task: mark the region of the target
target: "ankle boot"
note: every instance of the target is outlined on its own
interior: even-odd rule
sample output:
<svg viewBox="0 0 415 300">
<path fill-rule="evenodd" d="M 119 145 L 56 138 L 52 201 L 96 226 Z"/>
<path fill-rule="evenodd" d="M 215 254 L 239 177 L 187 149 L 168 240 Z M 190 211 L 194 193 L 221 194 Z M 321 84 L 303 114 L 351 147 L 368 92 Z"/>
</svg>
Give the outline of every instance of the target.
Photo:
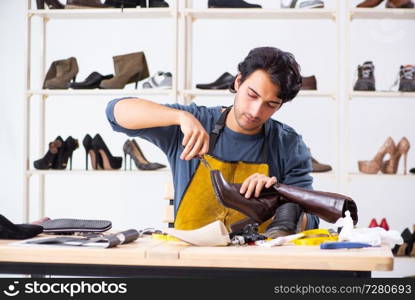
<svg viewBox="0 0 415 300">
<path fill-rule="evenodd" d="M 113 57 L 114 64 L 115 76 L 111 79 L 101 81 L 100 87 L 104 89 L 122 89 L 126 84 L 135 82 L 135 87 L 137 88 L 138 81 L 149 77 L 149 72 L 145 55 L 143 52 L 137 52 L 124 55 L 116 56 Z"/>
<path fill-rule="evenodd" d="M 65 8 L 71 9 L 86 8 L 109 8 L 110 6 L 103 4 L 102 4 L 100 0 L 67 0 L 67 2 Z"/>
<path fill-rule="evenodd" d="M 57 0 L 36 0 L 37 8 L 38 9 L 45 9 L 45 2 L 49 9 L 63 9 L 66 7 Z"/>
<path fill-rule="evenodd" d="M 355 84 L 354 86 L 354 90 L 361 91 L 375 91 L 375 85 L 374 68 L 375 68 L 372 62 L 368 61 L 363 63 L 363 65 L 359 65 L 358 68 L 358 79 Z"/>
<path fill-rule="evenodd" d="M 384 1 L 385 0 L 366 0 L 357 5 L 357 7 L 362 8 L 370 8 L 378 6 L 380 3 Z"/>
<path fill-rule="evenodd" d="M 53 166 L 55 163 L 60 149 L 63 145 L 64 141 L 63 140 L 59 135 L 54 141 L 49 143 L 49 148 L 47 152 L 44 157 L 35 161 L 34 162 L 34 168 L 41 170 L 45 170 L 53 168 Z"/>
<path fill-rule="evenodd" d="M 316 215 L 326 221 L 334 224 L 339 218 L 344 217 L 345 210 L 349 210 L 355 225 L 358 221 L 357 208 L 355 202 L 349 197 L 340 194 L 310 190 L 278 183 L 267 189 L 263 189 L 258 198 L 252 197 L 247 199 L 239 193 L 241 184 L 230 184 L 226 182 L 219 170 L 211 170 L 210 175 L 212 184 L 217 198 L 224 206 L 237 210 L 241 212 L 259 223 L 264 222 L 273 216 L 277 207 L 284 203 L 291 202 L 300 205 L 304 212 L 308 212 Z"/>
<path fill-rule="evenodd" d="M 47 73 L 44 83 L 43 87 L 49 89 L 67 89 L 71 80 L 75 81 L 78 70 L 79 72 L 77 61 L 75 57 L 70 58 L 56 61 L 52 63 L 50 72 Z"/>
<path fill-rule="evenodd" d="M 275 238 L 292 234 L 296 232 L 298 222 L 301 215 L 301 208 L 298 204 L 292 203 L 284 203 L 277 208 L 274 217 L 273 221 L 270 223 L 265 232 L 264 235 L 269 238 Z"/>
<path fill-rule="evenodd" d="M 386 8 L 414 8 L 414 3 L 411 1 L 413 0 L 387 0 L 386 4 Z"/>
</svg>

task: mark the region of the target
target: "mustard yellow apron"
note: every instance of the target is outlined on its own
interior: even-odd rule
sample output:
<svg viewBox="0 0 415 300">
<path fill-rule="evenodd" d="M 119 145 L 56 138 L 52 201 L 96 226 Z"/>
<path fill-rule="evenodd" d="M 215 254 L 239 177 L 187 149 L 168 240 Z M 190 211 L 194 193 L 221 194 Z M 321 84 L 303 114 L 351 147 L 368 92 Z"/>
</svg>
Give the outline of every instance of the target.
<svg viewBox="0 0 415 300">
<path fill-rule="evenodd" d="M 222 221 L 231 233 L 231 225 L 240 222 L 248 217 L 236 210 L 223 206 L 216 197 L 211 182 L 209 170 L 200 162 L 184 193 L 176 214 L 174 225 L 175 229 L 187 230 L 191 230 L 199 228 L 218 220 Z M 260 173 L 269 176 L 269 166 L 266 164 L 267 144 L 265 141 L 262 153 L 264 163 L 252 163 L 239 161 L 235 162 L 229 162 L 223 161 L 211 155 L 205 155 L 205 158 L 212 168 L 220 170 L 227 182 L 232 183 L 241 183 L 248 177 L 254 173 Z M 222 114 L 210 136 L 209 154 L 212 152 L 218 137 L 225 125 L 226 117 L 232 107 L 228 107 Z M 259 226 L 259 232 L 264 232 L 267 226 L 272 220 L 272 218 Z"/>
</svg>

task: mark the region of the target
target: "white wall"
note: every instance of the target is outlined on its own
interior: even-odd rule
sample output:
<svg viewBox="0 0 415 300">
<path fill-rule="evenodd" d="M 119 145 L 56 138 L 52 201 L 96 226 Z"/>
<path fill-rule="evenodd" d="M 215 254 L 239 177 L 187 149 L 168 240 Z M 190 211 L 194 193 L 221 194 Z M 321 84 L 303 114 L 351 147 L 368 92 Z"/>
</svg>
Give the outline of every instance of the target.
<svg viewBox="0 0 415 300">
<path fill-rule="evenodd" d="M 197 20 L 194 25 L 194 45 L 193 84 L 213 81 L 225 71 L 235 74 L 237 63 L 243 59 L 251 48 L 265 45 L 276 46 L 293 53 L 301 65 L 304 76 L 317 75 L 319 90 L 335 92 L 337 74 L 341 79 L 341 108 L 347 100 L 345 92 L 345 38 L 341 36 L 340 49 L 336 48 L 336 26 L 332 20 L 242 20 L 222 21 Z M 338 148 L 340 152 L 340 165 L 344 164 L 349 153 L 349 165 L 345 166 L 350 172 L 357 172 L 357 159 L 371 159 L 387 137 L 392 136 L 396 142 L 404 135 L 415 145 L 415 99 L 355 99 L 350 102 L 350 151 L 346 150 L 344 110 L 339 111 L 340 122 L 337 120 L 336 103 L 331 99 L 298 98 L 284 108 L 273 117 L 294 127 L 303 137 L 316 159 L 323 163 L 336 164 Z M 59 175 L 46 177 L 46 216 L 53 217 L 101 218 L 112 220 L 115 228 L 165 227 L 161 221 L 166 201 L 162 200 L 167 174 L 148 175 L 144 172 L 136 175 Z M 169 72 L 172 68 L 172 21 L 162 19 L 144 20 L 51 20 L 48 26 L 47 67 L 54 60 L 76 56 L 80 69 L 77 80 L 81 80 L 94 70 L 107 74 L 113 72 L 112 56 L 137 51 L 145 51 L 151 73 L 161 70 Z M 1 0 L 0 4 L 1 56 L 0 89 L 2 105 L 0 151 L 2 184 L 0 203 L 0 212 L 16 222 L 22 221 L 22 142 L 23 122 L 22 118 L 25 58 L 25 1 Z M 375 74 L 379 90 L 387 89 L 393 82 L 401 64 L 415 64 L 414 50 L 415 46 L 414 21 L 368 20 L 352 22 L 352 31 L 350 64 L 351 72 L 349 80 L 353 83 L 356 66 L 366 60 L 373 60 L 376 67 Z M 413 215 L 414 208 L 415 176 L 405 177 L 372 177 L 344 182 L 343 189 L 359 203 L 360 226 L 366 227 L 372 217 L 386 217 L 392 228 L 401 231 L 415 223 Z M 70 134 L 81 142 L 86 133 L 101 133 L 114 155 L 122 155 L 122 146 L 127 137 L 111 130 L 104 114 L 105 105 L 113 97 L 51 97 L 46 104 L 46 141 L 53 140 L 58 134 L 65 138 Z M 33 21 L 33 87 L 40 87 L 42 80 L 39 75 L 40 53 L 40 21 Z M 38 113 L 39 97 L 33 97 L 31 132 L 31 163 L 44 154 L 37 152 Z M 163 153 L 154 146 L 142 140 L 138 140 L 149 160 L 167 163 Z M 316 175 L 315 188 L 330 191 L 338 191 L 335 178 Z M 31 198 L 32 204 L 31 221 L 37 218 L 37 179 L 33 176 Z M 231 104 L 231 99 L 196 98 L 195 103 L 206 105 Z M 74 169 L 84 169 L 85 154 L 82 145 L 74 154 Z M 278 1 L 253 1 L 269 8 L 280 6 Z M 409 153 L 408 166 L 415 167 L 415 156 L 412 148 Z M 194 1 L 195 8 L 205 6 L 208 1 Z M 346 4 L 341 0 L 341 16 L 345 16 Z M 169 102 L 167 98 L 160 97 L 151 99 L 162 103 Z M 341 22 L 341 33 L 345 32 L 344 17 Z M 336 69 L 339 56 L 341 70 Z M 326 1 L 331 8 L 334 1 Z"/>
</svg>

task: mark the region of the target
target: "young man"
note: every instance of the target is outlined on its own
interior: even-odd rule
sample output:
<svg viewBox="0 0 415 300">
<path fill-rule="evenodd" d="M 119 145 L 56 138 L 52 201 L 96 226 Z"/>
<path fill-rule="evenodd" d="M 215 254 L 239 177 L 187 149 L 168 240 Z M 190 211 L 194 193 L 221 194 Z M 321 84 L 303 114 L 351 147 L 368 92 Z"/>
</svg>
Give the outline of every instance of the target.
<svg viewBox="0 0 415 300">
<path fill-rule="evenodd" d="M 234 105 L 228 108 L 173 104 L 163 105 L 139 98 L 126 98 L 113 100 L 107 105 L 106 115 L 113 129 L 131 136 L 138 136 L 155 144 L 167 155 L 172 171 L 175 190 L 175 227 L 179 229 L 195 229 L 220 218 L 227 226 L 241 222 L 244 216 L 234 210 L 226 209 L 218 203 L 213 192 L 208 171 L 198 158 L 202 156 L 216 169 L 220 170 L 229 182 L 242 183 L 240 193 L 247 197 L 258 196 L 262 188 L 270 186 L 276 182 L 312 189 L 311 164 L 311 156 L 301 137 L 290 127 L 271 118 L 282 106 L 296 96 L 301 86 L 300 69 L 292 54 L 270 47 L 262 47 L 251 50 L 246 58 L 238 66 L 238 74 L 230 90 L 235 94 Z M 315 216 L 303 213 L 300 207 L 293 203 L 287 203 L 277 208 L 274 218 L 262 226 L 266 235 L 273 238 L 293 233 L 300 230 L 318 228 L 319 219 Z"/>
</svg>

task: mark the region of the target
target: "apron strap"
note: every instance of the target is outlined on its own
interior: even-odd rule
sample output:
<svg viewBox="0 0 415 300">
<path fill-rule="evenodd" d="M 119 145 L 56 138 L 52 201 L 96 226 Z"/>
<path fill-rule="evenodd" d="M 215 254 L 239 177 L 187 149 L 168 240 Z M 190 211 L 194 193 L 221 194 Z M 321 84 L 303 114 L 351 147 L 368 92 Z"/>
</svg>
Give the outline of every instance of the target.
<svg viewBox="0 0 415 300">
<path fill-rule="evenodd" d="M 225 126 L 227 116 L 230 111 L 232 107 L 233 106 L 229 106 L 222 112 L 220 117 L 216 123 L 215 124 L 214 129 L 210 132 L 209 141 L 209 149 L 208 154 L 212 155 L 212 153 L 217 142 L 217 140 L 219 136 L 223 130 Z M 267 163 L 268 155 L 268 146 L 266 132 L 266 126 L 264 123 L 263 132 L 264 136 L 264 140 L 263 145 L 261 151 L 261 159 L 263 163 Z"/>
<path fill-rule="evenodd" d="M 216 122 L 213 130 L 211 131 L 209 139 L 209 149 L 208 154 L 212 154 L 214 148 L 216 144 L 218 138 L 220 134 L 223 130 L 225 126 L 227 116 L 232 107 L 233 106 L 229 106 L 222 112 L 220 117 L 217 122 Z"/>
</svg>

